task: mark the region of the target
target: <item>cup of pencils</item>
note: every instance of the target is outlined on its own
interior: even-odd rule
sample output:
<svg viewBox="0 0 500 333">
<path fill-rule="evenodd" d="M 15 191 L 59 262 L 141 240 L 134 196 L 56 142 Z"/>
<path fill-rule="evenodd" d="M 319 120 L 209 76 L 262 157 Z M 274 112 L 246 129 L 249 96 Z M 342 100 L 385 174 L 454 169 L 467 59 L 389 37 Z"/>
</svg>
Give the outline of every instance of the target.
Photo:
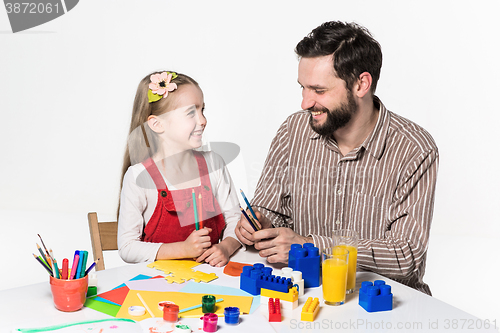
<svg viewBox="0 0 500 333">
<path fill-rule="evenodd" d="M 82 308 L 85 302 L 88 285 L 88 275 L 86 275 L 82 278 L 70 280 L 58 279 L 50 275 L 50 285 L 55 306 L 58 310 L 67 312 L 76 311 Z"/>
<path fill-rule="evenodd" d="M 96 266 L 97 260 L 87 268 L 87 262 L 88 252 L 76 250 L 74 255 L 73 264 L 70 269 L 68 259 L 64 258 L 62 262 L 62 269 L 60 269 L 51 249 L 48 251 L 42 239 L 38 234 L 43 246 L 43 250 L 37 243 L 37 246 L 40 256 L 33 255 L 35 258 L 50 275 L 50 285 L 55 307 L 59 310 L 68 312 L 72 311 L 76 311 L 82 308 L 85 302 L 88 288 L 88 273 Z"/>
</svg>

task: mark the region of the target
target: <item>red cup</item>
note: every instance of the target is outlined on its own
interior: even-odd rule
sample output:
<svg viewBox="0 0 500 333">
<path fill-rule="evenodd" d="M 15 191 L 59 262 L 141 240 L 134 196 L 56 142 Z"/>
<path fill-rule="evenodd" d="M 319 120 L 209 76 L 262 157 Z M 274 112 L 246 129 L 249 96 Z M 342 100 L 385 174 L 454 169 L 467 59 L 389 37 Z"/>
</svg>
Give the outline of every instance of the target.
<svg viewBox="0 0 500 333">
<path fill-rule="evenodd" d="M 50 283 L 54 304 L 58 310 L 67 312 L 76 311 L 82 308 L 85 302 L 88 285 L 88 276 L 79 279 L 69 280 L 57 279 L 51 276 L 50 279 Z"/>
</svg>

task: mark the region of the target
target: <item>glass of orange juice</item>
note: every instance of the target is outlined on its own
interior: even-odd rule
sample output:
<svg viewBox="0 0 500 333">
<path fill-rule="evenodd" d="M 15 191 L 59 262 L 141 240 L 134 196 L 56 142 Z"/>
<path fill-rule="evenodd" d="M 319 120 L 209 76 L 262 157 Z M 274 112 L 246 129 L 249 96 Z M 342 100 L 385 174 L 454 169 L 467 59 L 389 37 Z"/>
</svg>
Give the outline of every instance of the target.
<svg viewBox="0 0 500 333">
<path fill-rule="evenodd" d="M 340 305 L 344 304 L 346 296 L 349 251 L 345 248 L 337 247 L 335 248 L 327 248 L 323 250 L 322 257 L 322 280 L 323 298 L 326 305 Z"/>
<path fill-rule="evenodd" d="M 347 283 L 347 294 L 351 294 L 355 291 L 356 277 L 357 259 L 358 239 L 358 235 L 355 231 L 351 230 L 343 229 L 334 230 L 333 235 L 333 247 L 339 247 L 346 248 L 349 252 L 348 274 Z"/>
</svg>

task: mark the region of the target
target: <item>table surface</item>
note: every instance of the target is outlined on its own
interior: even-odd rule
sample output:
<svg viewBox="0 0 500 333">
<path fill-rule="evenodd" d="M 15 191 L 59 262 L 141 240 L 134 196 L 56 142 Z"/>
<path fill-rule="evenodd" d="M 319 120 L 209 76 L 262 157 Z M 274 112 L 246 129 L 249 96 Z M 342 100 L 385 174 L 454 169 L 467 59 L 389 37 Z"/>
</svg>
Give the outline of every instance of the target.
<svg viewBox="0 0 500 333">
<path fill-rule="evenodd" d="M 348 332 L 353 331 L 393 331 L 438 332 L 442 331 L 469 332 L 473 329 L 486 331 L 497 332 L 499 323 L 483 321 L 465 312 L 434 298 L 401 284 L 371 272 L 357 272 L 356 293 L 347 296 L 346 303 L 341 306 L 328 306 L 321 302 L 319 313 L 314 322 L 300 322 L 300 314 L 303 305 L 308 297 L 317 297 L 322 300 L 322 287 L 305 289 L 305 295 L 299 298 L 299 306 L 293 310 L 282 309 L 283 319 L 281 323 L 269 323 L 267 319 L 267 306 L 260 306 L 252 315 L 242 315 L 239 326 L 226 326 L 223 320 L 219 320 L 218 331 L 251 332 L 304 332 L 340 330 Z M 10 332 L 17 328 L 41 327 L 97 319 L 111 318 L 110 316 L 86 307 L 79 311 L 68 313 L 59 311 L 53 306 L 48 277 L 47 282 L 0 291 L 0 332 Z M 373 281 L 381 279 L 391 286 L 394 299 L 392 311 L 369 313 L 358 305 L 358 290 L 362 281 Z M 98 282 L 98 294 L 107 291 L 139 274 L 154 275 L 164 274 L 157 270 L 149 268 L 144 264 L 128 265 L 97 272 Z M 239 288 L 239 277 L 231 277 L 222 272 L 223 268 L 215 268 L 203 263 L 194 269 L 208 273 L 215 272 L 219 278 L 209 283 Z M 279 268 L 283 266 L 267 264 L 252 248 L 247 251 L 240 250 L 230 260 L 239 262 L 250 263 L 262 262 L 267 266 Z M 183 319 L 183 323 L 190 325 L 198 331 L 199 319 Z"/>
</svg>

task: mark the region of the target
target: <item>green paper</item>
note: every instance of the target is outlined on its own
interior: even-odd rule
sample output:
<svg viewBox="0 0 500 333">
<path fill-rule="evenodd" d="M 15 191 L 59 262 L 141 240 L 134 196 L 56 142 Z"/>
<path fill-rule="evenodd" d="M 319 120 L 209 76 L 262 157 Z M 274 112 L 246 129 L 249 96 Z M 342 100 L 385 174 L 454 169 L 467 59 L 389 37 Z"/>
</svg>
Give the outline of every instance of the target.
<svg viewBox="0 0 500 333">
<path fill-rule="evenodd" d="M 163 98 L 163 96 L 155 94 L 149 89 L 148 92 L 148 97 L 149 103 L 158 101 L 159 100 L 162 98 Z"/>
<path fill-rule="evenodd" d="M 85 303 L 84 306 L 109 315 L 115 317 L 118 313 L 121 307 L 121 306 L 95 300 L 92 298 L 88 298 Z"/>
</svg>

